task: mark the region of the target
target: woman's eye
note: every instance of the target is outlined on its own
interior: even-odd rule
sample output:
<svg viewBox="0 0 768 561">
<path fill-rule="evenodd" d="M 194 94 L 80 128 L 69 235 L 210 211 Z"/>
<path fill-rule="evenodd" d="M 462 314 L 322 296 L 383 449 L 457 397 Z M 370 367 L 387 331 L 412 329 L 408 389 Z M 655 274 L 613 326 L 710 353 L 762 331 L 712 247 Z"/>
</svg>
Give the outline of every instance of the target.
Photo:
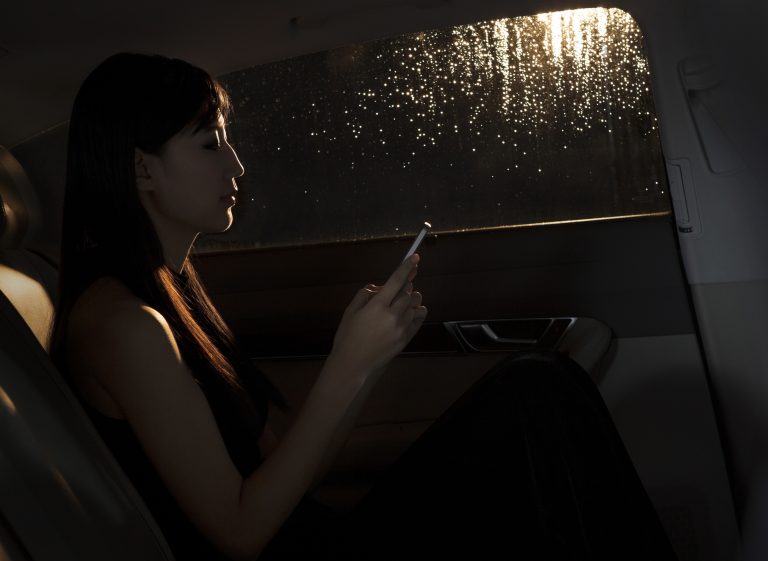
<svg viewBox="0 0 768 561">
<path fill-rule="evenodd" d="M 221 145 L 216 143 L 212 144 L 210 144 L 203 147 L 210 150 L 219 150 L 221 149 Z"/>
</svg>

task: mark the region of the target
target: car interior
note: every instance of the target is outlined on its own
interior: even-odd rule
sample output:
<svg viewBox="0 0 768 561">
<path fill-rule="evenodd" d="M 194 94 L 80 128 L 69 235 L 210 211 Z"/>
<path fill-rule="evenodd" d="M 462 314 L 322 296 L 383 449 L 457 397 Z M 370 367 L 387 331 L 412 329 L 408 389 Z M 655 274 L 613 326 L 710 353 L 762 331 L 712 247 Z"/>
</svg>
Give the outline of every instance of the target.
<svg viewBox="0 0 768 561">
<path fill-rule="evenodd" d="M 607 5 L 567 0 L 386 0 L 189 5 L 181 2 L 98 3 L 87 0 L 79 3 L 21 2 L 6 5 L 0 26 L 0 325 L 0 557 L 11 560 L 174 559 L 161 531 L 48 355 L 57 291 L 69 111 L 81 81 L 99 62 L 117 51 L 154 52 L 190 61 L 223 80 L 236 102 L 230 131 L 246 169 L 231 231 L 201 236 L 190 255 L 215 304 L 256 363 L 292 403 L 300 407 L 328 355 L 341 314 L 355 291 L 370 282 L 381 284 L 398 265 L 425 220 L 434 225 L 420 249 L 420 273 L 415 283 L 430 311 L 423 328 L 386 370 L 316 497 L 339 512 L 350 511 L 384 470 L 483 374 L 514 350 L 559 350 L 583 366 L 596 383 L 680 560 L 739 560 L 765 446 L 768 349 L 763 340 L 768 320 L 768 228 L 761 215 L 767 196 L 729 132 L 727 82 L 709 56 L 726 28 L 713 18 L 721 4 L 680 0 L 617 0 Z M 276 409 L 269 414 L 278 436 L 290 427 L 291 416 Z"/>
</svg>

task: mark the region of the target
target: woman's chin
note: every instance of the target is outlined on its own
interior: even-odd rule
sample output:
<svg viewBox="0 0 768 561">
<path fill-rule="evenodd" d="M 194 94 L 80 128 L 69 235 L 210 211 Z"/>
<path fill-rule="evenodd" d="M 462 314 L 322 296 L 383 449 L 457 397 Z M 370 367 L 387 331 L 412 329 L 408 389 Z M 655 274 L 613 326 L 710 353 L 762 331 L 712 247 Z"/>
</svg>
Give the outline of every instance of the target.
<svg viewBox="0 0 768 561">
<path fill-rule="evenodd" d="M 201 233 L 210 234 L 222 233 L 229 230 L 234 222 L 234 220 L 231 212 L 227 211 L 223 216 L 218 217 L 218 220 L 209 222 L 206 227 L 200 230 Z"/>
<path fill-rule="evenodd" d="M 229 230 L 233 223 L 233 219 L 231 217 L 227 222 L 223 228 L 218 230 L 219 233 L 225 232 Z"/>
</svg>

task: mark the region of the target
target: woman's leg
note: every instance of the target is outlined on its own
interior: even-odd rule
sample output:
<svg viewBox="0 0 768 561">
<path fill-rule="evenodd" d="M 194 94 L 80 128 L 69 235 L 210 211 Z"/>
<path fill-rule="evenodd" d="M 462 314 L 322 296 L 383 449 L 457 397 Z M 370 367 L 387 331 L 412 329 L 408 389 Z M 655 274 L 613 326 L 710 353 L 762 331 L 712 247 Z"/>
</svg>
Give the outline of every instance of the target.
<svg viewBox="0 0 768 561">
<path fill-rule="evenodd" d="M 473 559 L 570 560 L 600 559 L 665 561 L 676 558 L 599 393 L 585 371 L 574 362 L 555 353 L 515 353 L 495 366 L 450 407 L 391 467 L 345 521 L 339 545 L 349 559 L 435 559 L 469 554 Z"/>
</svg>

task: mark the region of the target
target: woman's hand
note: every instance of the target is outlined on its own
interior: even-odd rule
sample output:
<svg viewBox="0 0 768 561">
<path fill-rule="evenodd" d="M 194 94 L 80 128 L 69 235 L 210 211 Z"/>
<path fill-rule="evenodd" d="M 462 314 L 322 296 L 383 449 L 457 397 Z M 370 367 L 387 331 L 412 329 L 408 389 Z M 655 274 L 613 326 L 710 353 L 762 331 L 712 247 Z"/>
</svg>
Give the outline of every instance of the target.
<svg viewBox="0 0 768 561">
<path fill-rule="evenodd" d="M 382 372 L 392 359 L 400 353 L 422 325 L 428 311 L 426 307 L 421 306 L 422 297 L 419 292 L 413 292 L 413 280 L 417 274 L 419 255 L 416 255 L 399 266 L 382 287 L 370 284 L 359 290 L 345 311 L 335 336 L 330 358 L 345 365 L 342 370 L 359 375 L 368 376 Z"/>
</svg>

